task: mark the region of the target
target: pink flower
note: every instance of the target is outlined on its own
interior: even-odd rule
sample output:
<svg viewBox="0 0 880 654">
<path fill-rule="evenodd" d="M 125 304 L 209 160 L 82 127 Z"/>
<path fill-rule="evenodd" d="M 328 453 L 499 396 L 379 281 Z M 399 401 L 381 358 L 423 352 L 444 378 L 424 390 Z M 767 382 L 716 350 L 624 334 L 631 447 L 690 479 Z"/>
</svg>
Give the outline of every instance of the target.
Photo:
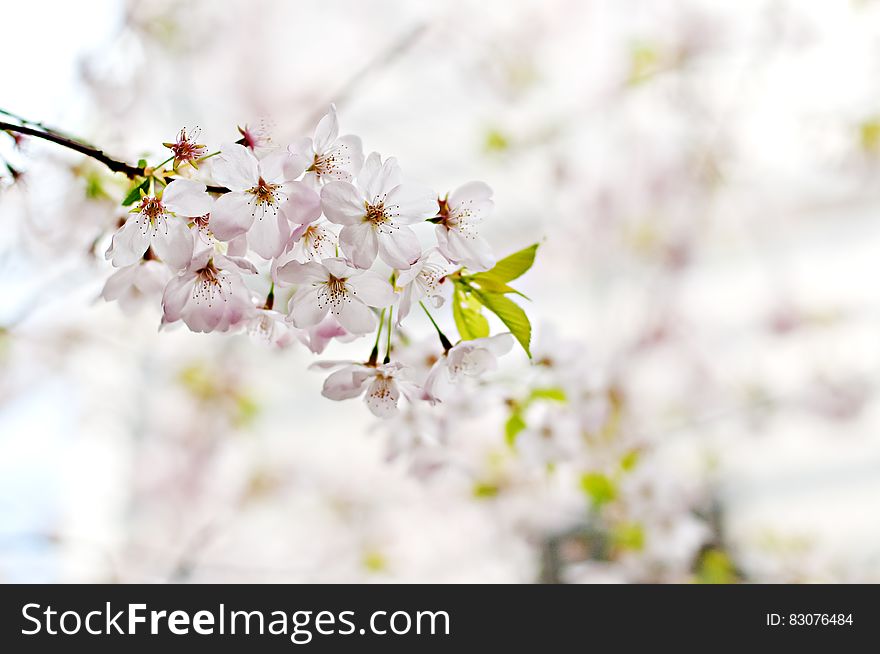
<svg viewBox="0 0 880 654">
<path fill-rule="evenodd" d="M 164 313 L 162 323 L 166 324 L 182 320 L 194 332 L 227 331 L 239 325 L 254 312 L 254 307 L 248 290 L 241 276 L 242 272 L 256 272 L 252 265 L 244 260 L 224 256 L 207 248 L 195 256 L 187 269 L 169 282 L 165 289 L 162 300 Z"/>
<path fill-rule="evenodd" d="M 196 181 L 185 179 L 176 179 L 168 185 L 161 196 L 144 196 L 137 207 L 132 210 L 133 214 L 114 235 L 105 257 L 116 267 L 132 265 L 142 258 L 147 249 L 151 246 L 159 258 L 174 270 L 181 270 L 187 267 L 192 257 L 194 245 L 193 237 L 188 227 L 189 219 L 211 212 L 212 198 L 207 194 L 205 185 Z"/>
<path fill-rule="evenodd" d="M 283 151 L 273 152 L 260 161 L 246 148 L 237 144 L 225 144 L 213 163 L 213 174 L 216 181 L 230 189 L 217 200 L 211 213 L 210 228 L 216 238 L 222 241 L 229 241 L 246 233 L 249 247 L 263 258 L 270 259 L 281 254 L 290 236 L 291 228 L 285 213 L 280 211 L 281 205 L 285 203 L 293 190 L 292 183 L 302 172 L 304 165 L 302 161 Z"/>
<path fill-rule="evenodd" d="M 365 402 L 372 413 L 380 418 L 390 418 L 398 412 L 398 404 L 401 393 L 410 398 L 417 397 L 418 388 L 406 379 L 406 367 L 396 361 L 382 365 L 371 365 L 348 361 L 332 361 L 313 364 L 312 369 L 342 368 L 332 373 L 324 382 L 322 394 L 329 399 L 338 401 L 357 397 L 363 394 Z"/>
<path fill-rule="evenodd" d="M 356 267 L 366 269 L 372 265 L 378 254 L 385 263 L 396 269 L 407 269 L 421 255 L 421 247 L 415 233 L 408 225 L 421 222 L 434 215 L 437 208 L 433 193 L 424 187 L 402 183 L 400 169 L 393 157 L 382 163 L 378 153 L 372 153 L 367 159 L 355 185 L 340 181 L 327 183 L 321 190 L 322 208 L 327 219 L 343 226 L 339 236 L 340 246 L 343 252 Z"/>
<path fill-rule="evenodd" d="M 180 165 L 184 163 L 188 163 L 196 169 L 198 160 L 207 154 L 207 147 L 202 144 L 198 144 L 195 142 L 198 138 L 201 131 L 197 128 L 188 135 L 186 128 L 182 128 L 179 133 L 177 139 L 174 143 L 163 143 L 163 145 L 171 150 L 174 156 L 173 165 L 174 170 L 177 170 Z"/>
<path fill-rule="evenodd" d="M 495 260 L 488 242 L 477 233 L 476 227 L 494 207 L 491 187 L 482 182 L 474 181 L 461 186 L 445 199 L 440 199 L 440 218 L 435 230 L 440 251 L 451 263 L 463 265 L 473 271 L 486 271 L 494 266 Z"/>
<path fill-rule="evenodd" d="M 289 303 L 289 318 L 297 328 L 307 328 L 320 323 L 329 311 L 344 329 L 353 334 L 364 334 L 376 328 L 376 314 L 368 307 L 386 307 L 394 301 L 394 292 L 389 283 L 374 273 L 362 271 L 352 268 L 342 258 L 328 258 L 319 263 L 314 261 L 303 263 L 292 261 L 278 268 L 276 272 L 276 282 L 301 285 Z"/>
<path fill-rule="evenodd" d="M 397 278 L 396 285 L 401 289 L 397 315 L 398 325 L 409 313 L 414 302 L 418 302 L 426 296 L 435 308 L 441 307 L 445 300 L 442 292 L 451 285 L 446 279 L 446 267 L 430 261 L 437 250 L 433 248 L 428 250 L 408 269 L 401 272 Z"/>
<path fill-rule="evenodd" d="M 331 104 L 329 112 L 318 122 L 313 138 L 302 138 L 289 147 L 290 152 L 308 161 L 304 181 L 315 188 L 328 181 L 349 181 L 359 173 L 364 161 L 360 137 L 350 135 L 338 137 L 339 128 L 335 105 Z"/>
<path fill-rule="evenodd" d="M 145 298 L 160 297 L 170 275 L 168 268 L 155 260 L 142 260 L 137 263 L 118 269 L 107 279 L 102 290 L 101 295 L 105 301 L 117 301 L 124 312 L 129 313 L 139 308 Z"/>
<path fill-rule="evenodd" d="M 509 333 L 503 333 L 495 336 L 462 341 L 455 345 L 436 362 L 429 373 L 424 386 L 424 390 L 428 398 L 435 402 L 444 399 L 448 394 L 451 383 L 455 383 L 463 376 L 476 377 L 496 369 L 498 358 L 512 349 L 514 342 L 513 336 Z"/>
</svg>

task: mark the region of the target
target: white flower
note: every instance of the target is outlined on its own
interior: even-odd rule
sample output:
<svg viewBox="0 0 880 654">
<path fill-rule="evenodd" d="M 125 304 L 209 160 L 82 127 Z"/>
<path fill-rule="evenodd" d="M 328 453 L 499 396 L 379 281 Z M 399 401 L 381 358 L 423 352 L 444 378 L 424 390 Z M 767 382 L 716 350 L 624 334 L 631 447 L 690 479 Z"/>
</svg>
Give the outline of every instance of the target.
<svg viewBox="0 0 880 654">
<path fill-rule="evenodd" d="M 254 340 L 284 348 L 293 343 L 296 336 L 282 313 L 271 309 L 261 308 L 255 308 L 246 326 L 248 333 Z"/>
<path fill-rule="evenodd" d="M 130 313 L 139 307 L 145 298 L 160 297 L 170 275 L 168 268 L 155 260 L 142 260 L 137 263 L 121 268 L 113 273 L 106 281 L 101 293 L 104 300 L 118 302 L 123 311 Z"/>
<path fill-rule="evenodd" d="M 246 233 L 249 246 L 263 258 L 270 259 L 281 254 L 290 236 L 291 230 L 287 217 L 287 210 L 281 213 L 280 208 L 287 200 L 293 190 L 292 183 L 302 172 L 305 163 L 283 151 L 274 152 L 259 160 L 246 148 L 237 144 L 225 144 L 214 162 L 212 171 L 216 181 L 230 189 L 217 200 L 211 213 L 210 228 L 216 238 L 222 241 L 229 241 Z"/>
<path fill-rule="evenodd" d="M 165 289 L 162 300 L 164 313 L 162 325 L 182 320 L 194 332 L 226 331 L 237 326 L 255 310 L 250 295 L 241 276 L 241 272 L 256 272 L 252 265 L 244 260 L 224 256 L 208 248 L 195 256 L 187 270 L 171 280 Z"/>
<path fill-rule="evenodd" d="M 329 227 L 327 223 L 323 221 L 306 225 L 302 225 L 295 229 L 286 248 L 293 253 L 293 257 L 302 260 L 320 260 L 335 257 L 337 234 Z"/>
<path fill-rule="evenodd" d="M 372 365 L 346 361 L 320 362 L 313 364 L 311 368 L 329 368 L 342 367 L 328 376 L 323 385 L 322 395 L 333 400 L 343 400 L 358 397 L 366 391 L 364 399 L 371 412 L 380 418 L 388 418 L 398 413 L 398 403 L 401 393 L 412 398 L 417 387 L 406 379 L 406 367 L 398 362 L 393 362 L 382 365 Z"/>
<path fill-rule="evenodd" d="M 275 281 L 301 285 L 289 303 L 289 317 L 297 328 L 306 328 L 318 324 L 330 312 L 344 329 L 354 334 L 364 334 L 376 328 L 376 317 L 370 307 L 386 307 L 394 301 L 393 289 L 389 283 L 374 273 L 357 270 L 351 267 L 342 258 L 328 258 L 319 263 L 314 261 L 303 263 L 292 261 L 278 268 Z"/>
<path fill-rule="evenodd" d="M 526 421 L 527 426 L 516 438 L 516 449 L 526 461 L 538 465 L 570 460 L 577 454 L 579 445 L 578 436 L 580 432 L 577 419 L 568 412 L 557 410 L 554 406 L 551 411 L 542 406 L 543 415 L 538 416 L 530 415 Z"/>
<path fill-rule="evenodd" d="M 417 236 L 408 225 L 424 221 L 435 214 L 437 206 L 432 191 L 419 186 L 401 183 L 401 172 L 394 158 L 387 159 L 383 164 L 378 153 L 372 153 L 367 159 L 355 186 L 347 182 L 330 182 L 322 188 L 321 197 L 324 214 L 332 222 L 343 225 L 339 238 L 341 250 L 356 267 L 366 269 L 372 265 L 378 254 L 385 263 L 397 269 L 406 269 L 420 257 L 421 249 Z"/>
<path fill-rule="evenodd" d="M 398 325 L 409 313 L 413 304 L 426 296 L 434 308 L 442 307 L 445 299 L 443 295 L 444 289 L 450 286 L 446 278 L 446 267 L 430 261 L 437 250 L 433 248 L 428 250 L 408 269 L 401 272 L 396 281 L 396 285 L 401 289 L 397 317 Z"/>
<path fill-rule="evenodd" d="M 427 396 L 434 402 L 442 400 L 448 395 L 450 383 L 456 382 L 463 376 L 477 377 L 497 368 L 497 359 L 511 350 L 515 341 L 510 333 L 503 333 L 495 336 L 464 341 L 457 344 L 442 356 L 433 366 L 425 383 L 424 390 Z"/>
<path fill-rule="evenodd" d="M 127 221 L 114 235 L 106 256 L 115 267 L 129 266 L 141 259 L 148 248 L 152 247 L 157 256 L 171 268 L 178 271 L 188 266 L 192 257 L 194 245 L 192 234 L 188 228 L 188 219 L 204 215 L 211 210 L 212 200 L 202 183 L 186 179 L 178 179 L 171 182 L 165 189 L 161 197 L 153 196 L 144 196 Z"/>
<path fill-rule="evenodd" d="M 315 187 L 329 181 L 349 181 L 359 173 L 364 161 L 360 137 L 350 135 L 338 137 L 339 129 L 335 106 L 331 104 L 329 112 L 318 122 L 313 138 L 302 138 L 288 147 L 289 151 L 306 161 L 307 168 L 304 180 Z"/>
<path fill-rule="evenodd" d="M 482 182 L 474 181 L 461 186 L 445 199 L 440 200 L 440 218 L 436 227 L 436 235 L 440 252 L 452 263 L 461 264 L 473 271 L 487 271 L 494 266 L 495 260 L 488 243 L 476 232 L 476 227 L 494 207 L 491 187 Z"/>
<path fill-rule="evenodd" d="M 299 330 L 298 335 L 299 340 L 312 352 L 316 354 L 321 354 L 329 343 L 334 339 L 343 342 L 351 342 L 359 337 L 348 332 L 331 316 L 327 316 L 319 323 L 307 329 Z"/>
</svg>

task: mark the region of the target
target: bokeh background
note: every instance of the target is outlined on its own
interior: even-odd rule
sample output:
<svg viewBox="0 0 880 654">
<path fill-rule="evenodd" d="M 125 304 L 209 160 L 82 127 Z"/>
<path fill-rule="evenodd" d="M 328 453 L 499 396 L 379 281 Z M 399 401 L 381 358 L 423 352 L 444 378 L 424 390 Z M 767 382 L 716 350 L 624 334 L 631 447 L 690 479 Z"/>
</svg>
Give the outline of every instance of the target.
<svg viewBox="0 0 880 654">
<path fill-rule="evenodd" d="M 319 396 L 323 375 L 305 370 L 314 357 L 303 347 L 275 350 L 238 336 L 159 333 L 157 300 L 130 314 L 98 298 L 110 268 L 101 255 L 118 217 L 125 183 L 68 151 L 30 139 L 19 148 L 3 135 L 0 152 L 8 166 L 0 182 L 0 581 L 705 582 L 880 581 L 880 288 L 880 5 L 868 0 L 621 1 L 405 2 L 165 1 L 30 2 L 4 2 L 0 107 L 69 131 L 125 159 L 158 158 L 180 127 L 198 125 L 212 147 L 234 135 L 236 125 L 266 122 L 278 144 L 309 133 L 330 102 L 338 104 L 343 133 L 360 134 L 367 149 L 398 157 L 406 172 L 442 192 L 475 178 L 495 189 L 496 209 L 483 231 L 501 254 L 541 241 L 537 264 L 520 282 L 535 329 L 535 360 L 511 353 L 496 377 L 435 412 L 409 412 L 393 423 L 378 422 L 359 401 L 336 404 Z M 507 439 L 514 416 L 523 422 L 512 448 Z"/>
</svg>

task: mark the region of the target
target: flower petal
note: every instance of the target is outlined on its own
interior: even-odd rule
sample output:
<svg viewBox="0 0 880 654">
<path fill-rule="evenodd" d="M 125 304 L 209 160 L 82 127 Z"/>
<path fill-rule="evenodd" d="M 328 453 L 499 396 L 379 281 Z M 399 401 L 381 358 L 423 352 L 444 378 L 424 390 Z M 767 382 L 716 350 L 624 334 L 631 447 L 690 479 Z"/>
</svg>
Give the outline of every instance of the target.
<svg viewBox="0 0 880 654">
<path fill-rule="evenodd" d="M 343 225 L 357 224 L 363 221 L 366 213 L 363 198 L 356 187 L 347 182 L 330 182 L 321 189 L 321 203 L 325 216 L 332 222 Z"/>
<path fill-rule="evenodd" d="M 288 189 L 288 199 L 280 205 L 280 210 L 291 223 L 303 225 L 313 222 L 321 216 L 321 196 L 303 182 L 292 182 Z"/>
<path fill-rule="evenodd" d="M 365 334 L 374 330 L 376 326 L 377 319 L 373 312 L 369 309 L 365 303 L 356 297 L 349 297 L 346 301 L 342 301 L 338 306 L 334 308 L 333 313 L 341 326 L 348 331 L 354 334 Z"/>
<path fill-rule="evenodd" d="M 394 300 L 394 292 L 389 282 L 377 274 L 371 271 L 368 271 L 350 278 L 347 282 L 348 286 L 352 289 L 356 297 L 367 305 L 379 308 L 383 308 L 389 306 Z"/>
<path fill-rule="evenodd" d="M 308 286 L 300 289 L 291 299 L 289 305 L 289 316 L 294 325 L 299 328 L 306 328 L 314 326 L 321 322 L 328 312 L 328 305 L 325 303 L 319 303 L 318 293 L 322 288 L 314 286 Z"/>
<path fill-rule="evenodd" d="M 151 229 L 147 218 L 140 214 L 134 214 L 128 220 L 114 235 L 105 256 L 110 259 L 114 267 L 121 267 L 134 264 L 142 258 L 150 244 L 151 238 Z"/>
<path fill-rule="evenodd" d="M 254 195 L 238 192 L 231 192 L 223 195 L 215 202 L 209 221 L 211 231 L 218 240 L 229 241 L 247 232 L 250 228 L 254 221 Z"/>
<path fill-rule="evenodd" d="M 234 143 L 228 143 L 221 146 L 221 154 L 217 155 L 212 165 L 212 171 L 213 179 L 219 184 L 225 186 L 233 191 L 244 191 L 256 185 L 259 177 L 258 162 L 254 155 L 244 146 Z"/>
<path fill-rule="evenodd" d="M 398 404 L 400 393 L 396 383 L 393 380 L 383 376 L 377 376 L 369 386 L 365 398 L 366 403 L 371 412 L 378 417 L 383 418 L 389 418 L 396 414 L 398 410 Z"/>
<path fill-rule="evenodd" d="M 277 268 L 275 277 L 277 282 L 281 282 L 289 284 L 311 284 L 323 282 L 328 279 L 328 274 L 327 270 L 324 266 L 317 262 L 312 261 L 304 263 L 296 261 L 291 261 Z"/>
<path fill-rule="evenodd" d="M 164 229 L 158 229 L 152 239 L 152 245 L 159 258 L 173 270 L 178 271 L 186 269 L 192 260 L 194 248 L 194 234 L 188 227 L 184 218 L 169 216 L 164 219 Z"/>
<path fill-rule="evenodd" d="M 214 200 L 206 193 L 206 186 L 202 183 L 194 180 L 184 179 L 174 179 L 165 189 L 162 196 L 162 202 L 169 211 L 179 216 L 192 217 L 202 216 L 210 212 Z"/>
<path fill-rule="evenodd" d="M 368 222 L 352 225 L 345 225 L 339 233 L 339 244 L 342 251 L 357 268 L 364 269 L 370 268 L 375 260 L 379 249 L 379 243 L 375 229 Z"/>
<path fill-rule="evenodd" d="M 316 128 L 314 136 L 314 148 L 317 153 L 321 153 L 326 152 L 338 136 L 338 120 L 335 105 L 331 104 L 327 113 L 320 120 Z"/>
<path fill-rule="evenodd" d="M 438 210 L 437 196 L 430 188 L 412 184 L 401 184 L 391 189 L 386 196 L 385 203 L 386 211 L 393 219 L 396 224 L 413 224 L 421 222 L 436 215 Z"/>
<path fill-rule="evenodd" d="M 271 259 L 280 255 L 283 251 L 291 234 L 290 223 L 279 213 L 265 212 L 261 218 L 255 220 L 247 235 L 249 247 L 266 260 Z"/>
<path fill-rule="evenodd" d="M 421 257 L 421 248 L 418 238 L 413 230 L 407 226 L 400 226 L 390 234 L 379 234 L 379 254 L 382 260 L 393 268 L 406 270 Z"/>
</svg>

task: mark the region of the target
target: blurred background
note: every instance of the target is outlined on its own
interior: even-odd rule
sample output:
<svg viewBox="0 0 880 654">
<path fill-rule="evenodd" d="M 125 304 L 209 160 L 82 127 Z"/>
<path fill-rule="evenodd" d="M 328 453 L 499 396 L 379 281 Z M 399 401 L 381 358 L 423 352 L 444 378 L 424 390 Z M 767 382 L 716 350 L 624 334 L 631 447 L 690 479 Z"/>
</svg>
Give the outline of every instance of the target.
<svg viewBox="0 0 880 654">
<path fill-rule="evenodd" d="M 129 314 L 98 297 L 111 268 L 102 256 L 127 186 L 94 163 L 49 143 L 3 137 L 0 189 L 0 580 L 11 582 L 277 581 L 294 582 L 880 582 L 880 290 L 880 4 L 867 0 L 622 1 L 400 2 L 164 1 L 30 2 L 4 4 L 2 108 L 75 134 L 132 163 L 145 154 L 157 162 L 180 127 L 198 125 L 211 149 L 236 135 L 235 126 L 265 124 L 279 145 L 310 132 L 331 101 L 337 103 L 342 127 L 441 192 L 478 178 L 495 188 L 496 209 L 482 231 L 501 255 L 541 240 L 535 267 L 519 281 L 535 331 L 533 362 L 515 351 L 494 377 L 437 410 L 409 409 L 392 423 L 374 420 L 360 401 L 334 403 L 319 396 L 323 375 L 305 369 L 315 357 L 301 346 L 279 351 L 238 336 L 158 333 L 158 298 Z M 412 346 L 401 355 L 418 362 L 431 328 L 414 320 Z M 344 358 L 334 344 L 324 358 Z"/>
</svg>

